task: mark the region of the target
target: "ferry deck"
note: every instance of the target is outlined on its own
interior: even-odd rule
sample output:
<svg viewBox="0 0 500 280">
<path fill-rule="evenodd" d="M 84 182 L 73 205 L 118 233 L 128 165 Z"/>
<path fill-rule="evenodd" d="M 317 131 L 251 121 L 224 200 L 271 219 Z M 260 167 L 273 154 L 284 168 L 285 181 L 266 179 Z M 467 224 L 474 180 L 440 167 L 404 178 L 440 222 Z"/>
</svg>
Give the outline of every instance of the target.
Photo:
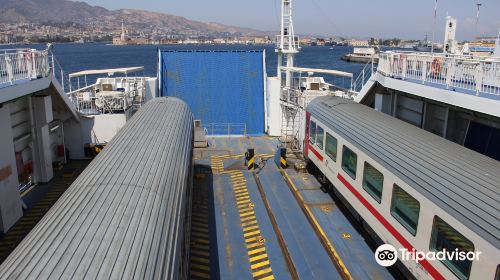
<svg viewBox="0 0 500 280">
<path fill-rule="evenodd" d="M 279 143 L 278 138 L 266 137 L 211 137 L 209 141 L 209 148 L 199 148 L 194 150 L 195 170 L 193 191 L 190 279 L 390 279 L 394 277 L 389 271 L 376 263 L 373 253 L 363 235 L 359 233 L 330 194 L 324 192 L 316 178 L 306 172 L 298 172 L 292 167 L 294 159 L 288 159 L 289 169 L 279 169 L 274 160 L 274 154 Z M 248 148 L 254 148 L 258 167 L 252 171 L 247 170 L 244 154 Z"/>
</svg>

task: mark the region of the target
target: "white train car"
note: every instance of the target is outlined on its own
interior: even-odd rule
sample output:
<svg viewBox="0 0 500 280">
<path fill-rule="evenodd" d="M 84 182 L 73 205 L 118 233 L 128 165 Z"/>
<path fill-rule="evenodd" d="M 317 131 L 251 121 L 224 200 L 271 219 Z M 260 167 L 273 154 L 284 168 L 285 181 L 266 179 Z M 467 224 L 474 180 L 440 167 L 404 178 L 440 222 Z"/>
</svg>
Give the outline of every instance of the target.
<svg viewBox="0 0 500 280">
<path fill-rule="evenodd" d="M 377 241 L 395 246 L 404 271 L 419 279 L 463 279 L 500 280 L 500 162 L 494 160 L 399 120 L 378 112 L 366 106 L 335 97 L 318 97 L 307 107 L 306 122 L 305 156 L 314 164 L 319 175 L 327 181 L 335 192 L 377 236 Z M 447 257 L 446 260 L 432 259 L 432 254 L 444 251 L 460 253 L 467 258 L 463 260 Z M 402 250 L 426 253 L 426 258 L 418 263 L 411 258 L 402 260 Z"/>
</svg>

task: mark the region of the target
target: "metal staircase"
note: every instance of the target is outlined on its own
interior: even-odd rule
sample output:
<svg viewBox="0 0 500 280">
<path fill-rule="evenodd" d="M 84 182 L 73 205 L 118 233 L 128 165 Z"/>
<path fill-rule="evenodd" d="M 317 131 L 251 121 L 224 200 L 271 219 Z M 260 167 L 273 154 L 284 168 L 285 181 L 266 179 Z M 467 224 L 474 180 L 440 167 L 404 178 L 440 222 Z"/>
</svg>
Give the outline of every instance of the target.
<svg viewBox="0 0 500 280">
<path fill-rule="evenodd" d="M 351 86 L 351 95 L 354 101 L 359 102 L 363 99 L 366 94 L 373 85 L 374 83 L 374 72 L 376 71 L 376 67 L 374 62 L 372 58 L 372 61 L 367 62 L 358 76 L 353 82 Z"/>
<path fill-rule="evenodd" d="M 282 113 L 281 128 L 281 136 L 280 140 L 285 146 L 285 147 L 291 151 L 300 151 L 300 139 L 299 135 L 301 123 L 302 119 L 304 115 L 304 108 L 301 107 L 299 99 L 301 98 L 297 91 L 291 89 L 283 88 L 281 98 L 281 109 Z"/>
</svg>

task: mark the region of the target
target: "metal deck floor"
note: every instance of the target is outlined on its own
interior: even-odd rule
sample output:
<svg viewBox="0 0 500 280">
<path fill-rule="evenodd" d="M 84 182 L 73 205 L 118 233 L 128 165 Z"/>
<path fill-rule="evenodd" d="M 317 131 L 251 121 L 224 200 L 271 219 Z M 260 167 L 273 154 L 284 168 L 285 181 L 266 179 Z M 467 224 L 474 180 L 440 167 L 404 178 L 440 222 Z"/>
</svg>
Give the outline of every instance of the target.
<svg viewBox="0 0 500 280">
<path fill-rule="evenodd" d="M 284 171 L 278 169 L 271 157 L 279 143 L 277 139 L 268 137 L 210 138 L 210 147 L 205 149 L 195 149 L 195 174 L 194 178 L 190 275 L 191 279 L 389 279 L 394 278 L 387 270 L 376 263 L 373 253 L 362 237 L 339 209 L 329 194 L 323 192 L 314 176 L 297 172 L 291 168 Z M 248 148 L 255 148 L 256 158 L 268 159 L 262 169 L 254 172 L 245 170 L 243 155 Z"/>
<path fill-rule="evenodd" d="M 49 183 L 43 184 L 35 185 L 28 189 L 21 197 L 27 208 L 24 210 L 24 214 L 8 232 L 4 235 L 0 234 L 0 265 L 24 238 L 36 225 L 56 202 L 78 176 L 87 166 L 91 160 L 78 160 L 70 162 L 59 170 L 55 170 L 54 177 Z"/>
</svg>

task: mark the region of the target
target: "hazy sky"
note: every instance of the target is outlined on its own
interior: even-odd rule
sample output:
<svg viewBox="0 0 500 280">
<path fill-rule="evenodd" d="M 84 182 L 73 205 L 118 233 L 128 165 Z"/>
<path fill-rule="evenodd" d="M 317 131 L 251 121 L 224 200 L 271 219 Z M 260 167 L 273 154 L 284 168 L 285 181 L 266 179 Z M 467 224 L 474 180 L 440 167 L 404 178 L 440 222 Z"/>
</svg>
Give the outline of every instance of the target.
<svg viewBox="0 0 500 280">
<path fill-rule="evenodd" d="M 431 38 L 433 27 L 433 19 L 435 0 L 294 0 L 294 25 L 297 33 L 306 34 L 337 35 L 366 37 L 370 36 L 387 38 L 388 37 L 413 38 L 422 39 L 427 33 Z M 91 4 L 102 6 L 109 9 L 132 8 L 161 12 L 182 16 L 191 19 L 207 22 L 216 22 L 230 25 L 253 28 L 268 31 L 278 30 L 280 6 L 280 0 L 176 0 L 83 0 Z M 459 40 L 471 39 L 476 33 L 476 0 L 438 0 L 438 12 L 436 28 L 436 41 L 442 41 L 445 17 L 448 14 L 457 18 L 457 36 Z M 479 33 L 489 35 L 497 35 L 500 27 L 500 0 L 480 0 L 483 5 L 480 10 Z"/>
</svg>

